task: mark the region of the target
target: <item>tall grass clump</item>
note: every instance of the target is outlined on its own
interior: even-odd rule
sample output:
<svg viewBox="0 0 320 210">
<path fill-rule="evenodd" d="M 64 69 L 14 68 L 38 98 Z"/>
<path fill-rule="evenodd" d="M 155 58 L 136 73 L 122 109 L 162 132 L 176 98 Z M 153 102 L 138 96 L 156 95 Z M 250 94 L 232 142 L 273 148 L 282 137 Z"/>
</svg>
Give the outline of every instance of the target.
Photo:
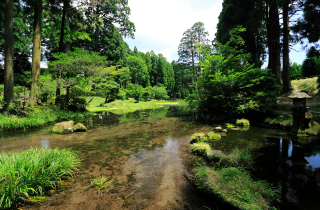
<svg viewBox="0 0 320 210">
<path fill-rule="evenodd" d="M 67 110 L 61 110 L 55 107 L 43 107 L 37 108 L 29 111 L 29 117 L 10 115 L 4 115 L 0 114 L 0 132 L 13 131 L 22 130 L 26 130 L 34 128 L 38 128 L 43 126 L 49 123 L 54 122 L 60 120 L 68 120 L 76 118 L 82 118 L 91 115 L 91 113 L 87 111 L 83 112 L 74 112 Z"/>
<path fill-rule="evenodd" d="M 33 196 L 41 196 L 48 190 L 56 187 L 56 186 L 61 180 L 73 177 L 75 171 L 80 164 L 80 160 L 78 157 L 78 153 L 74 152 L 70 149 L 61 149 L 57 148 L 53 149 L 43 149 L 31 148 L 33 149 L 26 150 L 19 153 L 4 153 L 0 154 L 0 209 L 7 209 L 24 201 L 32 200 Z"/>
</svg>

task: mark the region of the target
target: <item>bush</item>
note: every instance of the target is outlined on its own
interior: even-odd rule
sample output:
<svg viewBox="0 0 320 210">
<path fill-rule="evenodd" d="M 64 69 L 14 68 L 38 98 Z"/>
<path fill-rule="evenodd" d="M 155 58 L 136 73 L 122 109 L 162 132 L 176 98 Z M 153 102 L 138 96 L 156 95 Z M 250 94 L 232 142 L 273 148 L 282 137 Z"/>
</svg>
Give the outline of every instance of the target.
<svg viewBox="0 0 320 210">
<path fill-rule="evenodd" d="M 208 146 L 210 145 L 202 142 L 198 142 L 200 143 L 195 143 L 191 145 L 191 149 L 193 153 L 201 155 L 204 155 L 211 150 L 210 146 Z"/>
<path fill-rule="evenodd" d="M 241 46 L 245 43 L 238 33 L 240 33 L 246 30 L 238 27 L 230 31 L 230 40 L 224 45 L 217 43 L 211 54 L 201 50 L 199 50 L 205 54 L 205 59 L 200 61 L 200 65 L 203 69 L 202 73 L 197 82 L 199 98 L 195 97 L 199 101 L 198 108 L 204 110 L 210 114 L 225 114 L 229 116 L 233 116 L 237 114 L 249 112 L 253 110 L 263 112 L 269 109 L 271 104 L 276 104 L 277 100 L 277 96 L 280 92 L 281 88 L 277 85 L 273 75 L 270 71 L 252 68 L 254 67 L 251 63 L 250 65 L 251 55 L 242 51 Z"/>
<path fill-rule="evenodd" d="M 191 139 L 191 143 L 206 142 L 207 142 L 207 138 L 205 134 L 203 133 L 194 133 L 193 135 L 192 133 Z"/>
<path fill-rule="evenodd" d="M 1 177 L 0 188 L 0 208 L 4 209 L 12 207 L 16 204 L 19 204 L 25 201 L 32 201 L 38 198 L 32 196 L 41 196 L 48 190 L 56 187 L 60 183 L 62 179 L 66 179 L 73 176 L 74 174 L 73 170 L 77 169 L 80 163 L 78 158 L 78 154 L 73 152 L 69 149 L 35 149 L 34 148 L 18 153 L 1 153 L 0 158 L 1 167 L 0 170 Z"/>
<path fill-rule="evenodd" d="M 211 131 L 207 133 L 208 140 L 209 140 L 213 141 L 211 140 L 217 140 L 221 139 L 221 135 L 217 134 L 212 131 Z"/>
<path fill-rule="evenodd" d="M 243 126 L 250 126 L 249 120 L 243 118 L 241 119 L 237 119 L 236 121 L 236 125 Z"/>
</svg>

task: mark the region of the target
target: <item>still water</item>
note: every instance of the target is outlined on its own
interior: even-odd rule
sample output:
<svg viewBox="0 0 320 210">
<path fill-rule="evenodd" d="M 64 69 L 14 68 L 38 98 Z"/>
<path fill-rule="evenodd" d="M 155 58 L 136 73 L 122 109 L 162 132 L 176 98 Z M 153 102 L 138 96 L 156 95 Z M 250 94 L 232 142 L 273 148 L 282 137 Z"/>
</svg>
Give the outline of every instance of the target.
<svg viewBox="0 0 320 210">
<path fill-rule="evenodd" d="M 19 133 L 3 134 L 0 138 L 0 152 L 17 152 L 33 147 L 70 147 L 81 152 L 79 156 L 83 159 L 81 168 L 76 173 L 74 180 L 70 180 L 65 187 L 60 188 L 50 194 L 50 200 L 46 201 L 41 205 L 25 204 L 21 209 L 193 209 L 225 209 L 226 207 L 213 197 L 203 192 L 198 191 L 192 183 L 186 178 L 195 165 L 202 163 L 202 159 L 190 153 L 190 136 L 195 132 L 207 132 L 223 124 L 214 124 L 201 120 L 201 116 L 196 113 L 189 113 L 181 107 L 166 107 L 161 109 L 137 111 L 133 113 L 119 115 L 104 113 L 81 121 L 89 128 L 89 132 L 60 135 L 49 133 L 52 126 L 27 133 Z M 211 143 L 211 148 L 228 153 L 236 148 L 243 149 L 250 148 L 254 150 L 257 155 L 256 161 L 256 169 L 253 174 L 258 179 L 265 179 L 281 191 L 282 199 L 281 209 L 320 209 L 320 143 L 318 137 L 307 137 L 293 139 L 284 131 L 267 128 L 250 126 L 252 127 L 238 131 L 231 131 L 222 134 L 222 139 Z M 98 193 L 96 188 L 84 189 L 90 184 L 90 180 L 103 177 L 109 177 L 112 181 L 111 186 Z"/>
</svg>

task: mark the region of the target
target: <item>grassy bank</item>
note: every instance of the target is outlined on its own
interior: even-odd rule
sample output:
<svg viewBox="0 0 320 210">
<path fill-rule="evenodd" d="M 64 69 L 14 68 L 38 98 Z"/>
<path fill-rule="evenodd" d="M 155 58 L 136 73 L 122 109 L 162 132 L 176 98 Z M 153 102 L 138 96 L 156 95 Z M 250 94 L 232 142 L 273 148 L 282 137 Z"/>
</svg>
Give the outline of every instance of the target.
<svg viewBox="0 0 320 210">
<path fill-rule="evenodd" d="M 29 201 L 35 202 L 42 198 L 42 196 L 49 190 L 56 187 L 62 180 L 74 176 L 74 171 L 80 163 L 77 152 L 76 154 L 69 149 L 60 149 L 56 148 L 54 149 L 32 149 L 26 150 L 20 153 L 7 153 L 0 154 L 0 161 L 1 165 L 0 170 L 0 209 L 4 209 L 12 207 L 22 202 Z"/>
<path fill-rule="evenodd" d="M 251 171 L 254 170 L 254 153 L 250 150 L 241 150 L 235 149 L 232 153 L 227 155 L 218 150 L 211 150 L 210 145 L 206 143 L 207 139 L 206 135 L 202 133 L 197 133 L 191 136 L 191 151 L 196 154 L 201 155 L 205 158 L 207 164 L 200 165 L 193 169 L 193 174 L 188 176 L 200 190 L 206 191 L 216 198 L 223 201 L 223 202 L 240 209 L 271 209 L 279 200 L 279 194 L 277 190 L 264 180 L 256 180 L 251 177 Z M 193 140 L 197 137 L 197 141 Z"/>
<path fill-rule="evenodd" d="M 30 114 L 28 117 L 12 115 L 4 115 L 0 114 L 0 132 L 14 131 L 21 130 L 25 130 L 34 128 L 38 128 L 53 122 L 60 120 L 68 120 L 78 118 L 82 118 L 90 115 L 91 113 L 87 111 L 85 112 L 74 112 L 66 110 L 61 110 L 55 107 L 48 107 L 45 106 L 32 109 L 26 111 Z"/>
<path fill-rule="evenodd" d="M 87 108 L 88 111 L 93 112 L 104 112 L 102 111 L 111 112 L 117 114 L 127 113 L 129 112 L 133 112 L 137 110 L 148 109 L 153 109 L 162 107 L 166 105 L 183 105 L 187 104 L 186 102 L 182 101 L 173 101 L 155 100 L 151 100 L 146 102 L 142 101 L 141 100 L 138 104 L 134 99 L 124 100 L 118 100 L 110 103 L 104 104 L 105 100 L 104 98 L 100 97 L 93 97 L 93 100 L 92 100 Z M 92 99 L 92 97 L 89 97 L 88 100 Z"/>
</svg>

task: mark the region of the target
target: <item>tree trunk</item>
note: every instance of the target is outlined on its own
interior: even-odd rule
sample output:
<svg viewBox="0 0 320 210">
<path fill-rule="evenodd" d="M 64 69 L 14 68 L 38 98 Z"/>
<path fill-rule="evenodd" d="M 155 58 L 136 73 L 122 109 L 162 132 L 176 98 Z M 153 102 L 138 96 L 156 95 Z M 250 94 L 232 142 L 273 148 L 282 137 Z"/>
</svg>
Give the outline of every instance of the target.
<svg viewBox="0 0 320 210">
<path fill-rule="evenodd" d="M 284 2 L 283 9 L 283 90 L 284 92 L 288 92 L 291 88 L 290 68 L 289 59 L 289 18 L 288 14 L 289 4 L 288 0 L 287 0 Z"/>
<path fill-rule="evenodd" d="M 276 0 L 270 0 L 269 11 L 269 27 L 270 27 L 268 40 L 269 39 L 271 39 L 269 48 L 269 60 L 272 59 L 271 62 L 270 67 L 272 71 L 275 75 L 275 78 L 278 85 L 282 85 L 281 71 L 280 52 L 281 54 L 280 41 L 280 27 L 278 10 L 278 6 Z"/>
<path fill-rule="evenodd" d="M 59 48 L 59 52 L 63 52 L 63 46 L 64 32 L 64 28 L 66 16 L 67 5 L 65 0 L 64 2 L 62 18 L 62 21 L 61 26 Z M 57 80 L 56 97 L 55 103 L 57 106 L 60 102 L 60 98 L 59 97 L 61 93 L 61 75 L 62 74 L 61 70 L 58 70 L 57 75 Z"/>
<path fill-rule="evenodd" d="M 4 113 L 9 114 L 10 110 L 10 104 L 14 102 L 14 79 L 13 58 L 13 47 L 14 43 L 13 38 L 13 0 L 6 0 L 5 3 L 5 24 L 4 22 L 5 30 L 5 63 L 4 70 L 5 68 L 4 75 L 4 100 L 6 103 L 3 108 L 4 112 Z"/>
<path fill-rule="evenodd" d="M 35 0 L 34 24 L 34 26 L 33 45 L 32 56 L 32 71 L 31 75 L 32 77 L 31 90 L 30 105 L 33 106 L 40 102 L 39 92 L 40 90 L 40 72 L 41 52 L 41 32 L 42 12 L 42 0 Z"/>
</svg>

